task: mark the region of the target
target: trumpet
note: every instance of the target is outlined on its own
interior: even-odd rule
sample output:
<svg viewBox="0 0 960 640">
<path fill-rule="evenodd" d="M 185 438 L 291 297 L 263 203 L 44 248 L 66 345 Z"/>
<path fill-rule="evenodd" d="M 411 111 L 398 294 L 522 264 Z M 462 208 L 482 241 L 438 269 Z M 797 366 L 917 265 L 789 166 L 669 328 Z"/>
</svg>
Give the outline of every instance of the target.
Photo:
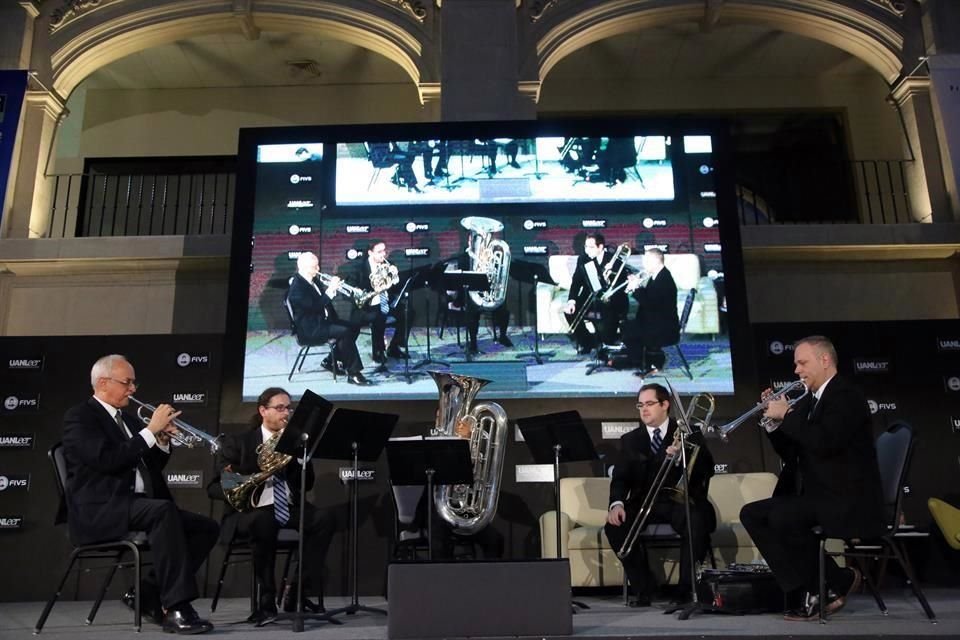
<svg viewBox="0 0 960 640">
<path fill-rule="evenodd" d="M 170 422 L 179 430 L 170 434 L 172 440 L 187 448 L 193 448 L 201 442 L 206 442 L 210 448 L 210 454 L 216 454 L 220 447 L 220 436 L 215 437 L 179 419 L 174 419 Z M 153 414 L 156 410 L 156 406 L 141 401 L 130 395 L 128 399 L 138 405 L 137 416 L 145 425 L 151 421 Z"/>
<path fill-rule="evenodd" d="M 342 281 L 337 286 L 337 292 L 341 293 L 351 298 L 356 306 L 361 307 L 373 297 L 378 292 L 368 292 Z M 321 272 L 314 278 L 318 281 L 325 287 L 329 287 L 335 276 L 327 274 Z"/>
<path fill-rule="evenodd" d="M 752 408 L 737 418 L 723 425 L 710 427 L 710 431 L 719 435 L 720 439 L 724 442 L 728 441 L 729 434 L 749 419 L 756 415 L 765 411 L 770 401 L 786 398 L 790 408 L 810 392 L 801 380 L 797 380 L 759 402 Z M 762 417 L 759 424 L 768 431 L 780 422 L 772 418 Z M 790 395 L 798 392 L 802 387 L 803 391 L 800 395 L 792 396 Z"/>
</svg>

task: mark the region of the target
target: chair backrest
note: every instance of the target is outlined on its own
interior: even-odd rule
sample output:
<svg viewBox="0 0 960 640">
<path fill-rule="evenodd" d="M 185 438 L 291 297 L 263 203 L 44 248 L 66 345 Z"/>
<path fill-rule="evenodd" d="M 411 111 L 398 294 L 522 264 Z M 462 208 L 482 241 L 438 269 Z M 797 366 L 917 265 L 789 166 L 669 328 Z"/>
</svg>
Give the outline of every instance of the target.
<svg viewBox="0 0 960 640">
<path fill-rule="evenodd" d="M 751 472 L 749 473 L 730 473 L 714 475 L 710 480 L 708 499 L 713 505 L 717 513 L 717 521 L 725 523 L 739 522 L 739 514 L 741 509 L 745 504 L 771 497 L 776 486 L 778 476 L 769 472 Z"/>
<path fill-rule="evenodd" d="M 366 149 L 368 158 L 374 168 L 388 168 L 397 163 L 391 158 L 390 145 L 386 142 L 365 142 L 364 145 Z"/>
<path fill-rule="evenodd" d="M 697 292 L 697 289 L 691 288 L 687 294 L 679 322 L 680 332 L 681 336 L 685 332 L 685 328 L 688 322 Z"/>
<path fill-rule="evenodd" d="M 904 421 L 896 421 L 876 439 L 876 450 L 880 474 L 885 517 L 887 525 L 895 529 L 898 525 L 902 504 L 903 487 L 906 481 L 915 442 L 913 428 Z"/>
<path fill-rule="evenodd" d="M 570 477 L 560 479 L 561 508 L 562 512 L 568 515 L 573 522 L 583 526 L 602 526 L 606 519 L 609 504 L 610 482 L 609 477 Z"/>
<path fill-rule="evenodd" d="M 54 523 L 59 524 L 66 522 L 67 515 L 66 510 L 66 480 L 68 475 L 66 462 L 62 443 L 56 442 L 48 451 L 48 458 L 50 461 L 53 472 L 60 505 L 57 512 Z"/>
<path fill-rule="evenodd" d="M 288 290 L 284 295 L 282 301 L 282 305 L 286 313 L 290 327 L 291 334 L 296 336 L 299 344 L 300 341 L 300 337 L 297 331 L 297 326 L 294 317 L 294 313 L 289 298 L 289 285 L 292 285 L 294 277 L 290 277 L 288 280 Z"/>
</svg>

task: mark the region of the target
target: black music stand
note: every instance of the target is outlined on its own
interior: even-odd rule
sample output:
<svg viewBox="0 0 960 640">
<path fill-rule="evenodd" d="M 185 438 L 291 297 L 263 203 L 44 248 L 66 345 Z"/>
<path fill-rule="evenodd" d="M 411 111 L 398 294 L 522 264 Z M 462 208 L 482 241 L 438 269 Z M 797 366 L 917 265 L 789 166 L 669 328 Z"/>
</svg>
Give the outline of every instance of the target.
<svg viewBox="0 0 960 640">
<path fill-rule="evenodd" d="M 410 287 L 416 289 L 422 288 L 433 289 L 433 283 L 438 283 L 441 279 L 440 275 L 446 263 L 442 261 L 410 270 L 416 283 Z M 443 360 L 436 360 L 432 359 L 431 342 L 431 328 L 429 296 L 425 296 L 424 301 L 426 336 L 426 356 L 409 368 L 416 369 L 431 364 L 437 364 L 449 367 L 449 363 Z M 407 382 L 410 383 L 410 377 Z"/>
<path fill-rule="evenodd" d="M 406 334 L 404 337 L 404 377 L 409 385 L 411 384 L 413 375 L 410 370 L 409 337 L 411 331 L 409 314 L 410 306 L 409 294 L 420 274 L 415 270 L 411 270 L 411 275 L 407 277 L 399 293 L 389 305 L 392 311 L 402 299 L 405 303 L 403 308 L 404 324 L 404 330 Z M 382 366 L 386 372 L 389 372 L 384 362 Z"/>
<path fill-rule="evenodd" d="M 394 486 L 413 485 L 426 485 L 425 497 L 428 502 L 427 536 L 428 544 L 428 560 L 433 560 L 433 524 L 434 510 L 433 506 L 434 482 L 441 485 L 452 484 L 472 484 L 474 480 L 473 475 L 473 464 L 470 456 L 469 441 L 462 438 L 435 438 L 435 439 L 392 441 L 387 443 L 387 455 L 391 481 Z"/>
<path fill-rule="evenodd" d="M 335 460 L 348 461 L 352 463 L 353 475 L 350 488 L 350 576 L 352 599 L 349 605 L 326 612 L 326 616 L 330 617 L 345 613 L 351 616 L 359 611 L 387 614 L 385 610 L 360 604 L 358 594 L 358 461 L 374 462 L 378 459 L 399 417 L 395 414 L 384 414 L 344 408 L 339 408 L 330 420 L 317 445 L 318 457 Z"/>
<path fill-rule="evenodd" d="M 473 303 L 469 298 L 469 291 L 488 291 L 490 286 L 488 277 L 486 273 L 471 271 L 444 271 L 441 275 L 441 285 L 444 290 L 451 290 L 462 289 L 464 294 L 463 309 L 465 316 L 468 312 L 468 306 Z M 467 348 L 465 350 L 465 358 L 467 362 L 472 362 L 472 355 L 469 348 L 469 327 L 468 330 Z M 478 307 L 477 313 L 481 312 Z"/>
<path fill-rule="evenodd" d="M 510 274 L 515 280 L 532 284 L 535 300 L 537 285 L 540 281 L 552 285 L 557 284 L 550 275 L 546 265 L 539 263 L 517 260 L 512 260 L 510 264 Z M 517 354 L 516 359 L 522 359 L 532 355 L 537 364 L 543 364 L 542 356 L 552 357 L 555 352 L 541 352 L 539 348 L 538 313 L 536 302 L 534 302 L 534 324 L 533 328 L 534 338 L 534 347 L 532 352 Z M 518 293 L 518 306 L 520 317 L 522 318 L 523 303 L 521 287 L 517 287 Z"/>
<path fill-rule="evenodd" d="M 598 458 L 594 445 L 578 412 L 574 410 L 517 419 L 517 425 L 523 435 L 529 449 L 536 464 L 554 464 L 554 485 L 556 553 L 559 560 L 561 557 L 560 515 L 561 511 L 560 488 L 560 462 L 592 461 Z M 583 602 L 572 600 L 574 606 L 586 609 L 590 607 Z"/>
<path fill-rule="evenodd" d="M 320 441 L 333 411 L 333 404 L 308 389 L 303 394 L 281 437 L 274 448 L 276 452 L 301 458 L 304 462 L 301 466 L 298 533 L 298 567 L 296 580 L 297 594 L 303 595 L 304 522 L 306 475 L 306 469 L 311 460 L 311 455 Z M 327 621 L 336 624 L 342 624 L 325 613 L 304 613 L 302 607 L 303 598 L 298 596 L 296 612 L 282 612 L 263 624 L 281 620 L 292 620 L 293 632 L 300 632 L 304 630 L 303 622 L 307 619 Z"/>
</svg>

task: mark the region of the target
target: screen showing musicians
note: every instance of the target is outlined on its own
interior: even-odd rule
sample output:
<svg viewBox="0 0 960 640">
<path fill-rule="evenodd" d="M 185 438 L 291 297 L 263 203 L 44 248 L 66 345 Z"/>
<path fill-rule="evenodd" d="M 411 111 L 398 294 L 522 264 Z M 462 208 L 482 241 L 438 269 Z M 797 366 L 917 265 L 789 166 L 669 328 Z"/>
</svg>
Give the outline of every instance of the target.
<svg viewBox="0 0 960 640">
<path fill-rule="evenodd" d="M 146 618 L 162 626 L 164 632 L 187 634 L 203 633 L 211 630 L 213 625 L 198 615 L 191 602 L 199 596 L 195 576 L 217 540 L 219 526 L 208 517 L 178 509 L 166 484 L 163 471 L 172 455 L 171 438 L 178 437 L 178 428 L 173 422 L 181 413 L 165 403 L 155 407 L 146 426 L 125 411 L 138 387 L 134 367 L 123 355 L 103 356 L 95 362 L 90 373 L 93 396 L 68 410 L 64 416 L 63 453 L 66 465 L 66 512 L 71 541 L 78 546 L 121 539 L 136 531 L 146 532 L 154 562 L 140 584 L 141 609 Z M 121 598 L 132 610 L 135 605 L 135 588 L 131 587 Z"/>
<path fill-rule="evenodd" d="M 358 290 L 362 290 L 369 301 L 354 309 L 354 319 L 357 323 L 370 326 L 372 349 L 371 357 L 377 364 L 386 364 L 387 358 L 402 359 L 409 358 L 407 343 L 409 328 L 407 319 L 412 319 L 413 310 L 408 308 L 407 301 L 401 297 L 401 287 L 398 268 L 387 261 L 387 246 L 383 241 L 375 240 L 368 245 L 365 258 L 360 261 L 359 274 L 355 284 Z M 388 323 L 392 323 L 394 331 L 388 347 L 385 342 L 385 333 Z"/>
<path fill-rule="evenodd" d="M 675 464 L 679 458 L 678 422 L 669 416 L 672 402 L 667 389 L 658 384 L 648 384 L 641 387 L 636 401 L 641 423 L 640 427 L 623 435 L 611 477 L 609 505 L 605 532 L 612 548 L 620 554 L 625 553 L 622 562 L 630 585 L 629 604 L 635 607 L 649 606 L 657 588 L 648 561 L 642 538 L 634 535 L 642 531 L 637 522 L 638 516 L 647 516 L 646 523 L 667 523 L 681 536 L 680 565 L 678 580 L 680 601 L 691 597 L 690 539 L 687 534 L 686 511 L 682 495 L 677 492 L 678 483 L 682 478 L 682 469 Z M 716 514 L 707 497 L 709 482 L 714 472 L 713 459 L 701 433 L 697 430 L 687 436 L 690 488 L 689 492 L 693 557 L 695 562 L 702 562 L 709 546 L 709 535 L 716 527 Z M 654 481 L 665 464 L 672 468 L 659 487 Z"/>
<path fill-rule="evenodd" d="M 273 451 L 285 430 L 293 408 L 290 395 L 283 388 L 271 387 L 262 392 L 257 401 L 257 408 L 247 431 L 224 438 L 217 460 L 218 473 L 208 486 L 209 497 L 227 502 L 220 538 L 225 545 L 237 539 L 248 540 L 253 560 L 253 570 L 259 596 L 255 608 L 247 621 L 260 626 L 276 618 L 278 598 L 275 573 L 278 532 L 282 529 L 298 530 L 302 514 L 304 531 L 304 593 L 298 593 L 295 586 L 282 595 L 282 609 L 287 612 L 296 611 L 298 597 L 302 599 L 302 611 L 323 612 L 323 564 L 334 530 L 334 517 L 327 511 L 315 508 L 309 501 L 304 501 L 304 512 L 300 513 L 300 494 L 313 488 L 315 476 L 312 464 L 306 466 L 306 485 L 301 487 L 301 462 L 291 456 Z M 315 604 L 308 596 L 318 596 Z"/>
<path fill-rule="evenodd" d="M 621 284 L 627 273 L 619 269 L 619 260 L 614 260 L 614 253 L 606 248 L 604 236 L 598 232 L 586 235 L 584 243 L 584 253 L 578 257 L 564 313 L 570 328 L 570 333 L 577 347 L 577 354 L 587 354 L 605 344 L 617 343 L 620 325 L 628 309 L 628 300 Z"/>
<path fill-rule="evenodd" d="M 333 298 L 342 292 L 344 283 L 341 278 L 320 273 L 318 257 L 310 252 L 304 252 L 297 258 L 297 273 L 291 280 L 288 293 L 295 329 L 299 337 L 319 345 L 328 339 L 336 339 L 336 358 L 326 358 L 321 366 L 331 371 L 338 370 L 342 366 L 338 373 L 346 373 L 348 383 L 364 386 L 372 384 L 362 373 L 363 365 L 356 343 L 360 328 L 358 324 L 340 319 L 332 303 Z"/>
</svg>

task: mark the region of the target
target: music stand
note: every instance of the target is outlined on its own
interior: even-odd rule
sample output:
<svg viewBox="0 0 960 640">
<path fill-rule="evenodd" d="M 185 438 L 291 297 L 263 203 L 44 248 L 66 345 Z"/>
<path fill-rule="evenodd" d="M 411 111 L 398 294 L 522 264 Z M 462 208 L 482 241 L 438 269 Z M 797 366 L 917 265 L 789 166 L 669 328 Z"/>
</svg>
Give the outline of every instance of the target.
<svg viewBox="0 0 960 640">
<path fill-rule="evenodd" d="M 276 452 L 302 458 L 300 483 L 298 537 L 298 567 L 296 580 L 297 594 L 303 595 L 304 522 L 306 475 L 306 469 L 311 460 L 307 452 L 312 453 L 323 434 L 333 409 L 333 404 L 307 388 L 303 394 L 283 433 L 274 448 Z M 342 624 L 325 613 L 304 613 L 302 609 L 303 597 L 297 597 L 296 612 L 282 612 L 267 622 L 291 619 L 294 633 L 304 631 L 303 623 L 306 619 L 323 620 L 336 624 Z"/>
<path fill-rule="evenodd" d="M 390 309 L 394 310 L 401 300 L 405 302 L 403 311 L 404 319 L 404 324 L 403 329 L 406 334 L 404 337 L 404 377 L 409 385 L 412 383 L 412 376 L 409 363 L 410 358 L 409 351 L 409 336 L 411 331 L 409 313 L 410 304 L 409 297 L 409 290 L 413 288 L 411 285 L 417 280 L 419 273 L 415 270 L 411 270 L 411 274 L 405 281 L 399 293 L 390 305 Z"/>
<path fill-rule="evenodd" d="M 411 270 L 416 275 L 416 284 L 411 288 L 432 288 L 431 282 L 440 282 L 440 276 L 446 263 L 442 261 L 433 264 L 419 267 Z M 429 302 L 429 296 L 424 296 L 424 305 L 426 321 L 426 354 L 424 358 L 411 367 L 415 370 L 428 364 L 437 364 L 449 367 L 449 363 L 443 360 L 435 360 L 432 358 L 431 343 L 431 326 Z"/>
<path fill-rule="evenodd" d="M 326 616 L 331 617 L 344 613 L 352 615 L 360 611 L 387 615 L 385 610 L 360 604 L 358 593 L 358 461 L 374 462 L 378 459 L 399 417 L 395 414 L 384 414 L 344 408 L 339 408 L 330 420 L 315 448 L 320 458 L 352 462 L 353 475 L 350 487 L 350 577 L 352 597 L 349 605 L 326 612 Z"/>
<path fill-rule="evenodd" d="M 413 485 L 426 485 L 425 495 L 428 502 L 427 537 L 428 543 L 428 560 L 433 561 L 433 549 L 434 489 L 435 483 L 442 485 L 465 484 L 469 485 L 473 483 L 473 464 L 470 456 L 469 441 L 465 439 L 444 437 L 420 440 L 392 441 L 387 443 L 387 456 L 391 482 L 394 486 Z"/>
<path fill-rule="evenodd" d="M 441 273 L 441 285 L 444 290 L 451 290 L 462 289 L 464 293 L 463 309 L 466 315 L 468 307 L 472 302 L 469 298 L 469 291 L 488 291 L 490 286 L 489 279 L 486 273 L 471 271 L 445 271 Z M 470 340 L 468 327 L 468 336 L 467 347 L 465 350 L 465 356 L 467 363 L 472 361 L 469 345 Z M 481 313 L 478 307 L 477 313 Z"/>
<path fill-rule="evenodd" d="M 510 264 L 510 276 L 519 282 L 524 282 L 532 284 L 535 297 L 538 282 L 542 282 L 553 285 L 557 284 L 551 277 L 547 268 L 544 264 L 518 260 L 512 260 Z M 516 358 L 520 359 L 533 356 L 537 364 L 543 365 L 542 356 L 552 357 L 555 352 L 541 352 L 539 348 L 538 315 L 538 307 L 534 303 L 534 324 L 533 328 L 534 338 L 534 348 L 532 352 L 517 354 Z M 522 318 L 523 303 L 521 287 L 517 287 L 518 293 L 518 308 Z"/>
<path fill-rule="evenodd" d="M 560 462 L 592 461 L 598 458 L 594 445 L 578 412 L 573 410 L 556 413 L 517 419 L 517 425 L 523 435 L 529 449 L 536 464 L 553 464 L 555 514 L 556 558 L 561 559 L 561 543 L 560 520 L 561 509 L 560 490 Z M 571 600 L 572 604 L 585 609 L 590 607 L 581 601 Z"/>
</svg>

